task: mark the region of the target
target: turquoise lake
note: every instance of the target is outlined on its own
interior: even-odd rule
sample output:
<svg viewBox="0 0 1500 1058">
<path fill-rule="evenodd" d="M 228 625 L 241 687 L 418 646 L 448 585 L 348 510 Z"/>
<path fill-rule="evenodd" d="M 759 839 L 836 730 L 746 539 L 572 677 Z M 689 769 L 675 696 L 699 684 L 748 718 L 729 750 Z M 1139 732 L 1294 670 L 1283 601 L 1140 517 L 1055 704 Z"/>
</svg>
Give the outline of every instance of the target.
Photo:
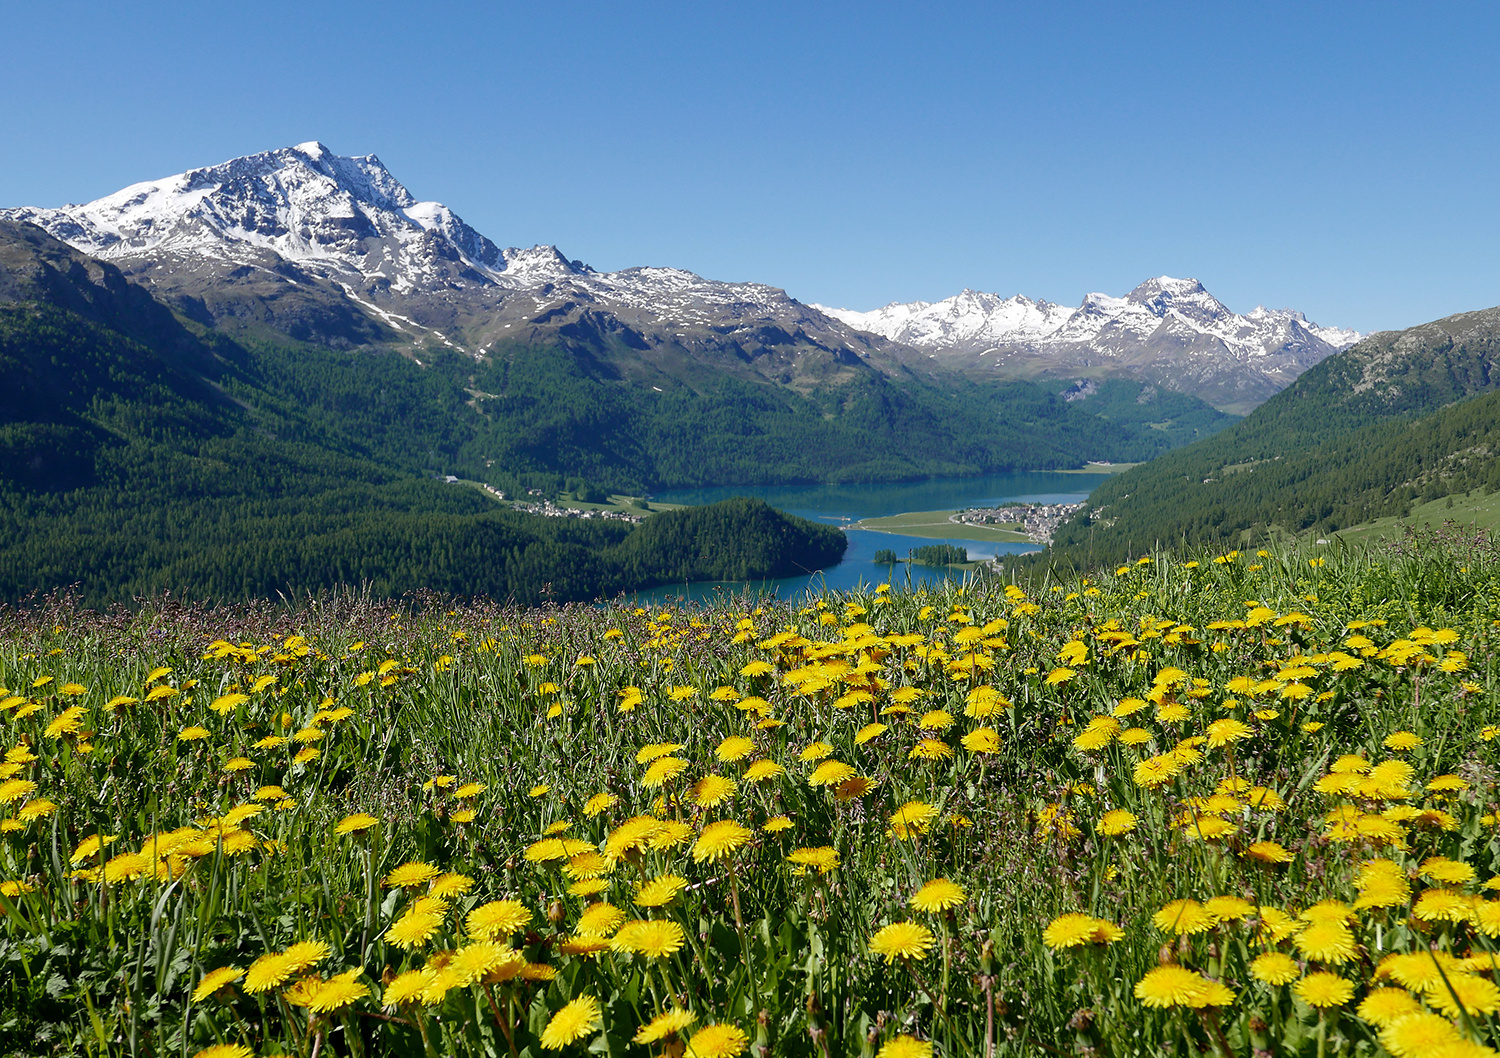
<svg viewBox="0 0 1500 1058">
<path fill-rule="evenodd" d="M 1081 502 L 1107 475 L 1028 472 L 891 484 L 737 487 L 661 491 L 650 499 L 673 504 L 706 504 L 741 495 L 758 498 L 788 513 L 842 527 L 866 518 L 885 517 L 912 511 L 950 510 L 1008 502 L 1057 503 Z M 913 547 L 945 542 L 967 547 L 971 559 L 1038 550 L 1038 545 L 980 540 L 939 540 L 865 530 L 845 530 L 850 544 L 840 564 L 799 577 L 748 583 L 701 582 L 656 588 L 638 595 L 643 602 L 704 601 L 724 594 L 759 593 L 791 599 L 810 589 L 850 590 L 889 581 L 898 590 L 960 576 L 962 572 L 918 565 L 877 566 L 873 561 L 875 551 L 888 548 L 903 556 Z"/>
</svg>

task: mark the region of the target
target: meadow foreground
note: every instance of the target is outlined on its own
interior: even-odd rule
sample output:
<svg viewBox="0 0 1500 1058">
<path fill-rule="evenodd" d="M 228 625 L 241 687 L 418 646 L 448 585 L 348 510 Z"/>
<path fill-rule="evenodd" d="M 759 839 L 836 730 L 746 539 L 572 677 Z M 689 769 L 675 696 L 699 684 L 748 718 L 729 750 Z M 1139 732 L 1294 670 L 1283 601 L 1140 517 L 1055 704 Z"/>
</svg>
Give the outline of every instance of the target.
<svg viewBox="0 0 1500 1058">
<path fill-rule="evenodd" d="M 1311 1054 L 1489 1055 L 1500 1005 L 1494 641 L 1500 609 L 1500 553 L 1484 540 L 1434 537 L 1383 553 L 1154 555 L 1088 580 L 827 595 L 803 607 L 735 600 L 704 608 L 575 607 L 527 610 L 417 599 L 395 606 L 332 597 L 294 610 L 151 607 L 133 615 L 84 613 L 63 605 L 0 617 L 0 708 L 9 731 L 0 781 L 0 1049 L 7 1053 L 183 1055 L 692 1055 Z"/>
</svg>

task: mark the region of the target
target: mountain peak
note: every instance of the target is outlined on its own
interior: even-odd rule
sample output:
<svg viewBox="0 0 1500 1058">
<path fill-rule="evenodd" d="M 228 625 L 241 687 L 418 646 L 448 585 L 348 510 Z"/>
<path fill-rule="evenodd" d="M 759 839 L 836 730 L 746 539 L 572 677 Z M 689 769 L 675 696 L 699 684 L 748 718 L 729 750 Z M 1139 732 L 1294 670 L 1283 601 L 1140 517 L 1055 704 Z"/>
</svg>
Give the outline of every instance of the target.
<svg viewBox="0 0 1500 1058">
<path fill-rule="evenodd" d="M 34 222 L 87 254 L 120 261 L 171 256 L 202 261 L 207 268 L 265 266 L 267 250 L 284 260 L 363 285 L 375 280 L 403 290 L 434 289 L 492 282 L 506 264 L 498 248 L 438 202 L 418 202 L 375 155 L 341 156 L 316 139 L 133 185 L 93 202 L 56 209 L 0 210 L 12 218 Z"/>
<path fill-rule="evenodd" d="M 1207 293 L 1201 282 L 1194 278 L 1176 278 L 1163 275 L 1143 281 L 1126 296 L 1126 300 L 1139 303 L 1164 295 L 1171 297 L 1183 297 Z"/>
</svg>

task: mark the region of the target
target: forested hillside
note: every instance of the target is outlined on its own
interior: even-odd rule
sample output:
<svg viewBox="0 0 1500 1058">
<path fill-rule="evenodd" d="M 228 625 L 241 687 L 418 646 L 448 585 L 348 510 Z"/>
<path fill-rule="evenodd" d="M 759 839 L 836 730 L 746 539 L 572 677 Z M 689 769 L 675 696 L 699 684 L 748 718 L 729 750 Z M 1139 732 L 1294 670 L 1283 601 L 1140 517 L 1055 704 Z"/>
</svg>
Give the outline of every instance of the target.
<svg viewBox="0 0 1500 1058">
<path fill-rule="evenodd" d="M 1054 557 L 1064 561 L 1115 561 L 1157 544 L 1236 545 L 1271 532 L 1330 532 L 1383 515 L 1404 514 L 1411 504 L 1470 489 L 1500 487 L 1500 466 L 1492 457 L 1500 448 L 1500 375 L 1500 308 L 1458 315 L 1405 331 L 1379 334 L 1319 364 L 1237 426 L 1109 480 L 1091 496 L 1091 508 L 1060 529 L 1054 539 Z"/>
</svg>

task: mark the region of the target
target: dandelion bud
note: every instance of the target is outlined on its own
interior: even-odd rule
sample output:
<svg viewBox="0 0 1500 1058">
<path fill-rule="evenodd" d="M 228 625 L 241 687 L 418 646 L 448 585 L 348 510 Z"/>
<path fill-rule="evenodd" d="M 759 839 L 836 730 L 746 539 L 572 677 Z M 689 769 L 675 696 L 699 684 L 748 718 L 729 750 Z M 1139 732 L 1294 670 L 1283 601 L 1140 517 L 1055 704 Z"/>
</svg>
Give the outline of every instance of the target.
<svg viewBox="0 0 1500 1058">
<path fill-rule="evenodd" d="M 1185 958 L 1191 954 L 1191 942 L 1189 934 L 1183 934 L 1178 938 L 1177 945 L 1178 953 L 1181 957 Z"/>
<path fill-rule="evenodd" d="M 557 927 L 563 922 L 565 915 L 565 911 L 563 903 L 559 900 L 554 900 L 549 906 L 547 912 L 547 916 L 548 921 L 553 927 Z"/>
<path fill-rule="evenodd" d="M 1166 944 L 1161 947 L 1158 954 L 1158 962 L 1162 965 L 1174 964 L 1176 960 L 1172 945 Z"/>
<path fill-rule="evenodd" d="M 1270 1056 L 1270 1041 L 1268 1032 L 1269 1026 L 1267 1022 L 1257 1015 L 1253 1015 L 1248 1022 L 1249 1040 L 1252 1051 L 1258 1058 L 1262 1055 Z"/>
</svg>

